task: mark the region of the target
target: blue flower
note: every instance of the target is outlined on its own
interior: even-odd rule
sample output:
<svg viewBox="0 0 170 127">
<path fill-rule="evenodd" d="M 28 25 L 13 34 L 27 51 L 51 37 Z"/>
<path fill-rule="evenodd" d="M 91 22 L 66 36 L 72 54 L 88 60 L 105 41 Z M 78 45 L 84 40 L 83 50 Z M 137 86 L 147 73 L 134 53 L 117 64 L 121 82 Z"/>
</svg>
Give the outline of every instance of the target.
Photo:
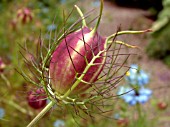
<svg viewBox="0 0 170 127">
<path fill-rule="evenodd" d="M 0 108 L 0 119 L 2 119 L 3 118 L 5 114 L 5 110 L 2 108 Z"/>
<path fill-rule="evenodd" d="M 142 88 L 141 88 L 137 91 L 132 90 L 132 88 L 127 87 L 121 88 L 119 92 L 118 90 L 119 95 L 120 93 L 124 95 L 119 96 L 124 100 L 124 101 L 130 105 L 134 105 L 138 103 L 143 104 L 147 102 L 151 96 L 152 95 L 152 91 L 150 89 Z M 120 92 L 124 92 L 124 94 L 122 93 Z"/>
<path fill-rule="evenodd" d="M 149 83 L 149 75 L 144 71 L 138 68 L 140 67 L 136 66 L 138 65 L 132 64 L 130 69 L 129 70 L 126 75 L 126 78 L 125 78 L 129 83 L 133 85 L 137 85 L 141 86 L 145 85 Z"/>
<path fill-rule="evenodd" d="M 139 68 L 138 69 L 138 65 L 134 64 L 133 63 L 130 67 L 130 71 L 129 69 L 130 73 L 135 74 L 137 73 Z"/>
<path fill-rule="evenodd" d="M 145 71 L 141 70 L 140 71 L 138 77 L 138 85 L 142 86 L 149 83 L 149 77 L 147 73 Z"/>
<path fill-rule="evenodd" d="M 55 126 L 53 127 L 64 127 L 65 126 L 65 122 L 62 120 L 56 120 L 53 125 Z"/>
<path fill-rule="evenodd" d="M 52 24 L 47 26 L 47 30 L 50 31 L 55 30 L 57 28 L 55 24 Z"/>
<path fill-rule="evenodd" d="M 125 79 L 131 84 L 137 84 L 138 83 L 137 80 L 138 66 L 134 64 L 132 64 L 129 70 L 126 75 L 126 78 Z"/>
<path fill-rule="evenodd" d="M 127 94 L 132 93 L 135 91 L 131 89 L 133 88 L 131 88 L 122 86 L 120 87 L 119 88 L 117 94 L 119 96 L 121 97 L 119 98 L 124 98 Z"/>
</svg>

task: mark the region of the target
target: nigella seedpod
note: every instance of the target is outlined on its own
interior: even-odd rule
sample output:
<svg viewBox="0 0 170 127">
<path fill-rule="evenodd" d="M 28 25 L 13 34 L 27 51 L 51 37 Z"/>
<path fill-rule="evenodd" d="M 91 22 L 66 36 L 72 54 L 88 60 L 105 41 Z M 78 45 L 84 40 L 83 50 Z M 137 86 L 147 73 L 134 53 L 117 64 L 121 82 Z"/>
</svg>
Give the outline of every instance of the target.
<svg viewBox="0 0 170 127">
<path fill-rule="evenodd" d="M 41 88 L 40 88 L 35 91 L 30 91 L 28 94 L 27 100 L 30 107 L 34 108 L 35 109 L 40 109 L 44 107 L 45 107 L 45 106 L 47 102 L 46 97 L 47 99 L 47 97 L 44 90 Z"/>
<path fill-rule="evenodd" d="M 103 5 L 103 1 L 101 1 L 101 9 L 97 24 L 93 30 L 90 30 L 86 25 L 83 14 L 77 6 L 75 6 L 82 18 L 82 23 L 83 25 L 81 29 L 69 34 L 66 36 L 64 38 L 53 53 L 52 56 L 50 63 L 50 78 L 52 86 L 57 93 L 61 95 L 67 94 L 71 94 L 73 95 L 84 92 L 85 91 L 96 81 L 103 68 L 105 61 L 105 57 L 101 56 L 106 53 L 103 52 L 105 47 L 106 38 L 99 35 L 97 31 L 97 30 L 101 17 Z M 69 90 L 70 92 L 67 91 Z"/>
<path fill-rule="evenodd" d="M 104 47 L 106 38 L 100 36 L 96 31 L 95 34 L 92 34 L 92 31 L 87 27 L 82 28 L 82 29 L 72 33 L 68 35 L 64 38 L 60 44 L 56 49 L 53 54 L 52 57 L 50 64 L 50 76 L 53 86 L 58 93 L 62 94 L 64 93 L 71 88 L 73 84 L 76 80 L 76 76 L 78 77 L 82 74 L 83 74 L 84 70 L 87 66 L 87 65 L 100 51 L 104 50 Z M 99 57 L 93 62 L 98 64 L 95 65 L 90 67 L 86 73 L 83 78 L 83 81 L 87 82 L 89 82 L 87 83 L 82 82 L 75 88 L 73 94 L 81 92 L 89 88 L 90 86 L 88 83 L 94 83 L 97 79 L 97 78 L 102 70 L 104 63 L 104 59 L 103 57 Z"/>
</svg>

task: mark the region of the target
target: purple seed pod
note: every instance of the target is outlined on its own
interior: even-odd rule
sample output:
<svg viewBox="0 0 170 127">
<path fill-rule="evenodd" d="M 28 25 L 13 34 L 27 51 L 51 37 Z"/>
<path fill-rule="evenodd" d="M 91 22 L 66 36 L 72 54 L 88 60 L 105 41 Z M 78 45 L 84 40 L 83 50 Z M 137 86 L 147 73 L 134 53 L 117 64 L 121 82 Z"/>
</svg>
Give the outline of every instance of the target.
<svg viewBox="0 0 170 127">
<path fill-rule="evenodd" d="M 56 92 L 60 93 L 58 94 L 63 94 L 72 87 L 76 79 L 76 75 L 78 78 L 83 72 L 87 65 L 99 52 L 104 50 L 104 47 L 106 39 L 107 38 L 101 37 L 96 31 L 93 35 L 91 31 L 88 27 L 83 27 L 82 29 L 72 33 L 66 36 L 61 42 L 52 55 L 52 58 L 50 64 L 50 76 L 52 85 Z M 76 94 L 82 92 L 86 90 L 90 87 L 90 84 L 96 81 L 99 75 L 103 68 L 105 59 L 103 58 L 105 57 L 100 56 L 99 58 L 95 59 L 94 64 L 94 65 L 90 67 L 86 73 L 83 78 L 83 81 L 88 82 L 88 83 L 81 82 L 74 90 L 71 94 Z"/>
<path fill-rule="evenodd" d="M 39 89 L 38 89 L 35 91 L 30 91 L 28 94 L 27 100 L 29 105 L 30 106 L 35 109 L 40 109 L 44 107 L 45 107 L 45 106 L 47 102 L 46 97 L 47 97 L 44 90 L 41 88 Z"/>
</svg>

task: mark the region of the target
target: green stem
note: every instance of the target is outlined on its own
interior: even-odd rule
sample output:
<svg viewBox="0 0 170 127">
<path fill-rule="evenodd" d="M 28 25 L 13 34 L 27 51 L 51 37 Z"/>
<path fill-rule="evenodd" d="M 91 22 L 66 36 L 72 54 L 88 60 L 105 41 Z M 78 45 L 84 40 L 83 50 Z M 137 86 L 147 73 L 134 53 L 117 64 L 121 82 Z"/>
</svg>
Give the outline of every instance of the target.
<svg viewBox="0 0 170 127">
<path fill-rule="evenodd" d="M 84 27 L 88 26 L 86 24 L 85 18 L 82 12 L 78 6 L 76 4 L 75 7 L 77 10 L 82 19 L 82 23 L 83 27 Z"/>
<path fill-rule="evenodd" d="M 23 108 L 19 105 L 16 103 L 15 102 L 4 99 L 2 100 L 5 104 L 6 103 L 12 106 L 21 112 L 25 114 L 28 114 L 32 116 L 34 114 L 32 112 L 28 112 L 27 110 Z"/>
<path fill-rule="evenodd" d="M 149 32 L 151 32 L 151 30 L 149 29 L 145 30 L 137 31 L 122 31 L 115 33 L 111 35 L 106 38 L 106 42 L 110 42 L 108 41 L 118 35 L 129 34 L 139 34 Z"/>
<path fill-rule="evenodd" d="M 101 18 L 103 10 L 104 1 L 103 0 L 99 0 L 101 1 L 100 8 L 100 12 L 98 20 L 95 27 L 94 28 L 91 32 L 91 33 L 93 36 L 96 32 L 98 28 Z"/>
<path fill-rule="evenodd" d="M 1 78 L 5 81 L 8 87 L 11 88 L 10 82 L 9 81 L 4 74 L 0 74 Z"/>
<path fill-rule="evenodd" d="M 45 114 L 54 106 L 55 102 L 51 101 L 38 115 L 26 126 L 29 127 L 33 127 Z"/>
<path fill-rule="evenodd" d="M 137 105 L 135 106 L 137 106 L 138 118 L 139 119 L 141 119 L 142 115 L 141 108 L 139 103 L 137 103 Z"/>
</svg>

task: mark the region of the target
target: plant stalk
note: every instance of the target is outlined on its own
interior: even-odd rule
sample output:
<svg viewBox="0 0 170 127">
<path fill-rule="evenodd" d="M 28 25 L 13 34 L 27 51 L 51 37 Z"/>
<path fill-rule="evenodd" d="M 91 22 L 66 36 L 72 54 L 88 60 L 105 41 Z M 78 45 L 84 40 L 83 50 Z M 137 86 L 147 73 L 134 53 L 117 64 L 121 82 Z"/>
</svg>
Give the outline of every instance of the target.
<svg viewBox="0 0 170 127">
<path fill-rule="evenodd" d="M 45 114 L 56 104 L 54 103 L 56 102 L 52 101 L 38 114 L 27 126 L 28 127 L 33 127 Z"/>
<path fill-rule="evenodd" d="M 138 102 L 137 105 L 135 106 L 137 106 L 138 118 L 139 119 L 143 118 L 142 117 L 142 114 L 140 104 Z"/>
<path fill-rule="evenodd" d="M 115 33 L 111 35 L 106 38 L 106 42 L 110 42 L 108 41 L 118 35 L 129 34 L 139 34 L 153 31 L 149 29 L 146 30 L 136 31 L 122 31 Z"/>
<path fill-rule="evenodd" d="M 78 6 L 76 4 L 75 7 L 77 10 L 79 14 L 82 19 L 82 27 L 86 27 L 87 26 L 86 23 L 85 18 L 82 12 Z"/>
<path fill-rule="evenodd" d="M 98 20 L 95 27 L 94 28 L 91 32 L 91 33 L 93 36 L 96 32 L 100 23 L 101 18 L 103 10 L 104 1 L 103 0 L 99 0 L 101 1 L 100 4 L 100 11 Z"/>
</svg>

